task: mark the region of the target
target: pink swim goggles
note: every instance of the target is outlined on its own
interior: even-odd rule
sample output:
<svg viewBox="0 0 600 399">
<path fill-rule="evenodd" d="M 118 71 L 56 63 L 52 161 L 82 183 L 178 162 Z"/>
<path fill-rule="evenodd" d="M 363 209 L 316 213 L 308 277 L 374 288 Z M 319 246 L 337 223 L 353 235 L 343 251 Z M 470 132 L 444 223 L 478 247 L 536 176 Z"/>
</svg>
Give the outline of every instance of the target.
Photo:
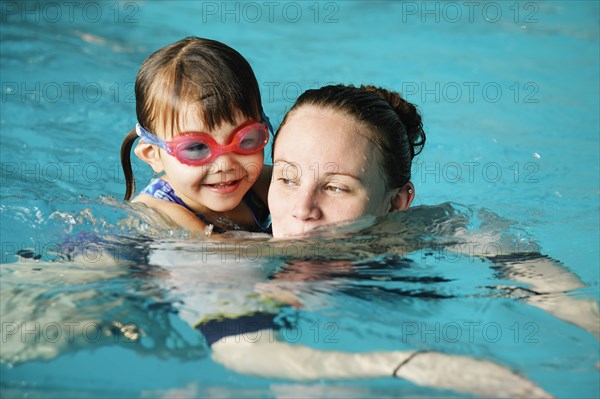
<svg viewBox="0 0 600 399">
<path fill-rule="evenodd" d="M 168 154 L 173 156 L 182 164 L 194 166 L 199 166 L 210 162 L 221 155 L 232 152 L 242 155 L 247 155 L 255 153 L 263 149 L 269 141 L 269 132 L 266 124 L 249 120 L 237 128 L 232 133 L 232 138 L 229 144 L 223 145 L 218 144 L 210 134 L 201 132 L 183 132 L 172 140 L 166 141 L 160 138 L 143 128 L 140 124 L 136 124 L 136 132 L 142 141 L 148 144 L 156 145 L 165 150 Z"/>
</svg>

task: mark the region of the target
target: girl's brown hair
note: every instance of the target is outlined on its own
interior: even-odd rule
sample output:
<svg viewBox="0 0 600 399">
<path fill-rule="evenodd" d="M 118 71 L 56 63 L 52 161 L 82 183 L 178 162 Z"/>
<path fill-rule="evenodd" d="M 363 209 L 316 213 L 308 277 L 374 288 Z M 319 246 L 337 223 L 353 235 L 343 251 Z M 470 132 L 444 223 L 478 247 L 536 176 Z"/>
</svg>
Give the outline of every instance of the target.
<svg viewBox="0 0 600 399">
<path fill-rule="evenodd" d="M 170 137 L 177 132 L 181 113 L 188 107 L 197 107 L 207 128 L 211 130 L 224 122 L 235 123 L 237 117 L 249 118 L 260 121 L 262 112 L 262 108 L 258 83 L 251 67 L 244 57 L 235 50 L 224 44 L 217 41 L 194 37 L 188 37 L 161 49 L 149 56 L 142 65 L 136 79 L 135 88 L 137 121 L 148 131 L 155 132 L 160 128 Z M 135 192 L 135 183 L 131 166 L 130 153 L 137 136 L 134 129 L 124 139 L 121 149 L 121 160 L 126 182 L 125 200 L 130 200 Z"/>
</svg>

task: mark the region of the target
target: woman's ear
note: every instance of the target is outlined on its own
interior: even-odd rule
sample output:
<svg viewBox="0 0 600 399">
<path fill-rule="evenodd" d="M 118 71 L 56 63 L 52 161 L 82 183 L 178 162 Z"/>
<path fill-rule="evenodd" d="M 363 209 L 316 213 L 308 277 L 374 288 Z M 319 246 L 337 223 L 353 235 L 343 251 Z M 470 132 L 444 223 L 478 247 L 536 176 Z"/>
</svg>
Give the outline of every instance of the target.
<svg viewBox="0 0 600 399">
<path fill-rule="evenodd" d="M 160 155 L 159 149 L 157 146 L 145 143 L 139 141 L 134 151 L 137 157 L 148 164 L 152 168 L 155 173 L 160 173 L 164 171 L 164 169 Z"/>
<path fill-rule="evenodd" d="M 397 211 L 402 211 L 408 209 L 414 198 L 415 194 L 415 189 L 413 184 L 410 181 L 398 190 L 396 194 L 392 197 L 391 201 L 390 212 Z"/>
</svg>

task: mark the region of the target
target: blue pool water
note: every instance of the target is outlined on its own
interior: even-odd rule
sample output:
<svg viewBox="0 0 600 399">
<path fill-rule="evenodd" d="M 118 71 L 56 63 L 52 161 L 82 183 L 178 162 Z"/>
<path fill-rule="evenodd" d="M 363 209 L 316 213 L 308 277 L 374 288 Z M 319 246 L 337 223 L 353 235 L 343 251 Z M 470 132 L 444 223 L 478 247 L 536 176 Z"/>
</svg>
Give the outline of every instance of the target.
<svg viewBox="0 0 600 399">
<path fill-rule="evenodd" d="M 586 286 L 566 292 L 567 300 L 598 303 L 599 257 L 600 8 L 597 2 L 232 2 L 8 2 L 1 2 L 1 198 L 2 328 L 0 382 L 3 397 L 158 397 L 349 397 L 444 396 L 450 392 L 389 378 L 307 382 L 254 377 L 233 371 L 213 361 L 200 333 L 192 325 L 220 305 L 244 314 L 268 305 L 256 300 L 257 282 L 293 293 L 304 306 L 277 310 L 295 320 L 295 328 L 282 338 L 317 349 L 357 352 L 425 349 L 491 360 L 519 372 L 556 397 L 572 398 L 600 396 L 599 341 L 593 334 L 495 286 L 517 286 L 490 261 L 476 256 L 474 247 L 499 254 L 537 249 L 564 265 L 569 274 L 578 276 Z M 325 248 L 304 264 L 275 250 L 253 257 L 239 248 L 275 248 L 266 238 L 232 241 L 233 251 L 188 238 L 184 231 L 154 229 L 155 216 L 121 201 L 125 188 L 119 164 L 120 141 L 136 122 L 132 83 L 143 60 L 156 49 L 191 34 L 226 42 L 247 57 L 259 80 L 266 112 L 276 127 L 301 91 L 334 82 L 375 84 L 400 91 L 423 112 L 428 140 L 424 152 L 414 161 L 413 178 L 417 192 L 415 211 L 388 219 L 359 235 L 337 233 L 294 244 L 296 248 Z M 60 345 L 51 331 L 69 332 L 67 322 L 94 328 Z M 61 252 L 83 255 L 88 262 L 70 261 L 46 265 L 65 241 L 72 244 Z M 41 256 L 41 263 L 25 263 L 15 253 L 28 247 Z M 297 281 L 290 277 L 304 266 L 319 276 L 311 281 Z M 140 162 L 133 165 L 139 182 L 149 181 L 152 172 Z M 135 325 L 136 339 L 128 339 L 118 325 Z M 337 269 L 333 259 L 352 262 L 353 272 Z M 128 262 L 126 267 L 107 264 L 108 253 Z M 597 312 L 583 315 L 585 325 L 598 326 Z M 455 256 L 456 240 L 468 254 Z"/>
</svg>

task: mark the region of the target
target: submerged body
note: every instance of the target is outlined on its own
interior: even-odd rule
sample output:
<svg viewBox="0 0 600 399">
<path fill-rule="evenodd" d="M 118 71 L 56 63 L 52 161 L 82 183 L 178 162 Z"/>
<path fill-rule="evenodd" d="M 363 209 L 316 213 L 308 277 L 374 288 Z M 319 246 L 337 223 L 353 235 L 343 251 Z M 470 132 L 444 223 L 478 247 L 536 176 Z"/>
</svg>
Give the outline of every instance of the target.
<svg viewBox="0 0 600 399">
<path fill-rule="evenodd" d="M 110 265 L 99 262 L 84 267 L 81 259 L 66 264 L 34 262 L 2 266 L 3 317 L 19 321 L 93 321 L 112 333 L 104 340 L 90 343 L 75 329 L 76 342 L 20 342 L 20 333 L 10 335 L 8 345 L 2 345 L 2 360 L 21 365 L 38 358 L 51 360 L 63 353 L 115 345 L 142 353 L 200 361 L 205 368 L 207 356 L 230 369 L 245 374 L 299 381 L 393 376 L 398 367 L 397 376 L 422 385 L 468 392 L 480 396 L 544 396 L 543 391 L 505 366 L 511 365 L 523 375 L 530 376 L 518 360 L 498 361 L 502 347 L 509 344 L 518 352 L 535 356 L 534 346 L 508 341 L 501 346 L 482 339 L 476 328 L 475 346 L 494 355 L 463 356 L 474 344 L 466 333 L 457 342 L 439 344 L 431 334 L 423 341 L 419 329 L 430 330 L 443 320 L 453 325 L 474 325 L 475 320 L 494 320 L 506 335 L 520 313 L 534 318 L 529 302 L 566 304 L 574 318 L 578 304 L 562 300 L 555 292 L 516 295 L 505 286 L 507 273 L 525 272 L 530 255 L 514 256 L 505 263 L 505 275 L 497 277 L 484 256 L 477 262 L 466 253 L 453 252 L 476 247 L 477 234 L 468 231 L 469 213 L 448 205 L 437 207 L 424 207 L 386 217 L 358 233 L 340 233 L 348 224 L 314 232 L 314 238 L 279 241 L 233 238 L 217 241 L 168 241 L 147 242 L 147 253 L 130 263 Z M 486 241 L 492 238 L 508 252 L 514 242 L 507 241 L 503 223 L 478 232 Z M 244 317 L 262 314 L 272 314 L 270 323 L 243 322 Z M 553 333 L 544 328 L 533 338 L 554 343 Z M 559 337 L 570 329 L 560 322 L 553 322 Z M 17 293 L 7 288 L 15 283 L 28 288 Z M 568 281 L 564 272 L 550 279 L 564 283 Z M 359 354 L 347 350 L 358 345 L 369 350 Z M 578 317 L 588 320 L 598 314 L 580 313 Z M 418 334 L 406 335 L 410 326 L 416 326 Z M 19 297 L 18 304 L 5 300 L 8 296 Z M 453 314 L 470 315 L 464 319 L 452 319 Z M 33 319 L 21 311 L 30 308 Z M 539 275 L 551 269 L 536 268 Z M 477 381 L 464 378 L 478 374 Z M 507 321 L 498 318 L 505 312 Z M 406 221 L 416 228 L 407 229 Z M 395 239 L 392 231 L 401 232 Z M 431 221 L 441 222 L 435 228 Z M 175 348 L 168 342 L 179 342 Z"/>
</svg>

